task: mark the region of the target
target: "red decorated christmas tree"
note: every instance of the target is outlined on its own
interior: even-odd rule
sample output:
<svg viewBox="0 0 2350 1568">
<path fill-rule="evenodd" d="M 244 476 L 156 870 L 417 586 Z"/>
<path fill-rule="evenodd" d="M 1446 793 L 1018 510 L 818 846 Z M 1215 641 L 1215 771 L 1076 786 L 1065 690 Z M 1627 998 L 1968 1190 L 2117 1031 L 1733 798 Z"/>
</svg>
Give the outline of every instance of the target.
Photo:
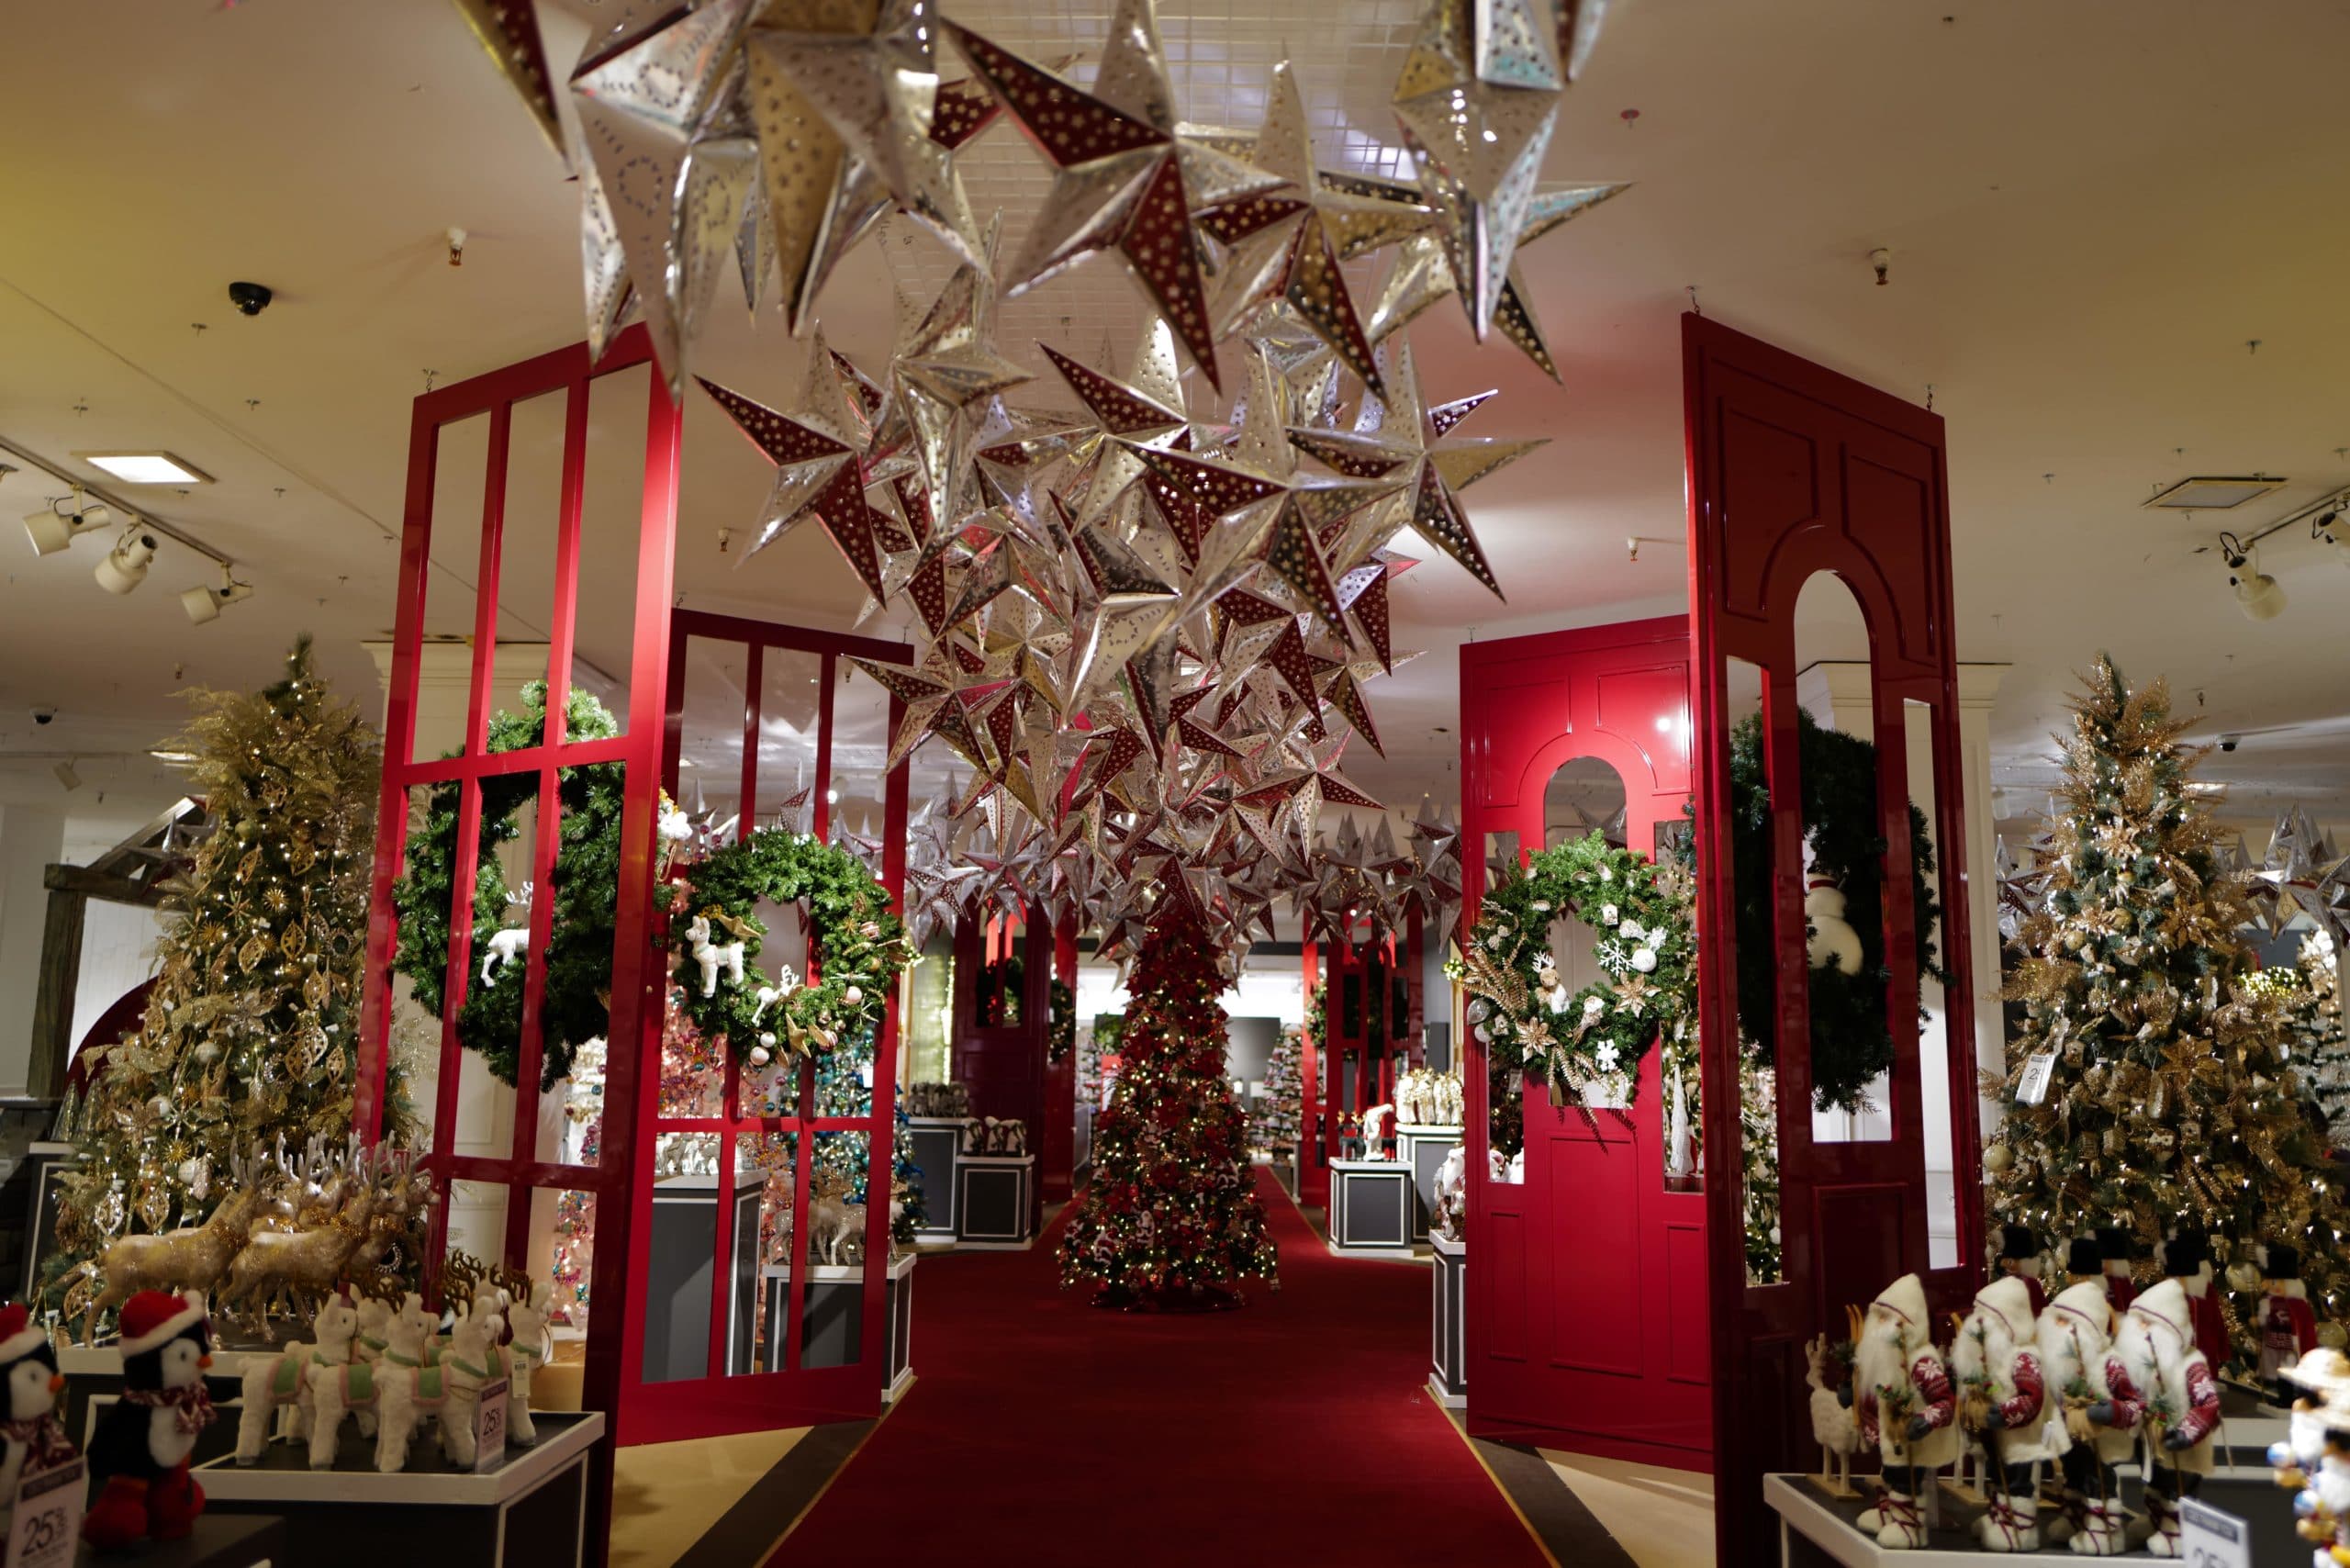
<svg viewBox="0 0 2350 1568">
<path fill-rule="evenodd" d="M 1094 1283 L 1099 1305 L 1177 1307 L 1238 1305 L 1237 1280 L 1250 1275 L 1276 1282 L 1277 1253 L 1248 1169 L 1246 1124 L 1225 1078 L 1226 1016 L 1216 1000 L 1226 985 L 1213 945 L 1195 917 L 1178 908 L 1161 915 L 1147 935 L 1136 958 L 1120 1049 L 1124 1064 L 1112 1103 L 1096 1125 L 1093 1173 L 1059 1246 L 1064 1284 Z"/>
</svg>

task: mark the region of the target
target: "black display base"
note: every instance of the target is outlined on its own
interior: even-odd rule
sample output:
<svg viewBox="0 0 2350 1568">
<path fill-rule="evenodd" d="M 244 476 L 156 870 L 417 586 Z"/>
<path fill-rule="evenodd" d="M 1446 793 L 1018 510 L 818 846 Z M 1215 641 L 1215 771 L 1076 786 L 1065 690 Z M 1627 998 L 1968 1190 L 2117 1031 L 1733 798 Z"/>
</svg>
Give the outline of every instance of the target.
<svg viewBox="0 0 2350 1568">
<path fill-rule="evenodd" d="M 509 1448 L 502 1466 L 481 1474 L 447 1466 L 431 1434 L 418 1437 L 408 1470 L 384 1476 L 373 1468 L 374 1446 L 347 1423 L 332 1470 L 312 1471 L 305 1447 L 274 1442 L 254 1466 L 238 1466 L 231 1457 L 215 1460 L 196 1472 L 213 1515 L 275 1515 L 286 1532 L 278 1564 L 335 1564 L 337 1568 L 414 1568 L 421 1562 L 488 1568 L 584 1568 L 589 1554 L 586 1531 L 589 1458 L 606 1428 L 601 1413 L 533 1412 L 540 1440 L 533 1448 Z"/>
<path fill-rule="evenodd" d="M 120 1561 L 137 1563 L 138 1568 L 284 1568 L 297 1561 L 290 1555 L 285 1519 L 276 1516 L 255 1514 L 227 1514 L 215 1511 L 199 1518 L 191 1535 L 176 1541 L 146 1543 L 135 1553 L 122 1558 L 99 1557 L 84 1544 L 79 1561 L 89 1565 Z"/>
<path fill-rule="evenodd" d="M 1960 1560 L 1990 1562 L 2083 1562 L 2066 1545 L 2044 1545 L 2038 1552 L 1999 1553 L 1983 1549 L 1971 1530 L 1982 1508 L 1958 1500 L 1945 1487 L 1941 1500 L 1941 1522 L 1923 1549 L 1889 1550 L 1860 1532 L 1854 1521 L 1874 1500 L 1878 1486 L 1873 1476 L 1854 1478 L 1859 1498 L 1831 1498 L 1811 1475 L 1774 1473 L 1764 1478 L 1764 1501 L 1779 1515 L 1782 1562 L 1789 1568 L 1835 1564 L 1849 1568 L 1880 1564 L 1886 1568 L 1947 1568 Z M 2198 1495 L 2202 1503 L 2244 1520 L 2252 1534 L 2251 1562 L 2263 1565 L 2303 1562 L 2311 1549 L 2295 1536 L 2291 1492 L 2277 1486 L 2265 1473 L 2256 1478 L 2206 1477 Z M 2121 1474 L 2123 1502 L 2134 1514 L 2143 1512 L 2143 1488 L 2127 1465 Z M 2141 1547 L 2125 1555 L 2128 1562 L 2146 1562 L 2150 1557 Z M 2043 1528 L 2059 1516 L 2044 1507 L 2041 1516 Z"/>
<path fill-rule="evenodd" d="M 1446 1408 L 1465 1406 L 1465 1248 L 1462 1243 L 1433 1237 L 1432 1368 L 1429 1383 L 1430 1394 Z"/>
</svg>

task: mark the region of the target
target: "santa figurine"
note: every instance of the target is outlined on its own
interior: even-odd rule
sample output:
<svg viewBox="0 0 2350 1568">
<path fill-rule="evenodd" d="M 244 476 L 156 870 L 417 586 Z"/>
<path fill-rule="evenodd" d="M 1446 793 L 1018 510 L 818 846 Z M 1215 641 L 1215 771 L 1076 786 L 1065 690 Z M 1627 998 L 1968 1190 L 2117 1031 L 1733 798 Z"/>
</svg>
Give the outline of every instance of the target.
<svg viewBox="0 0 2350 1568">
<path fill-rule="evenodd" d="M 2215 1373 L 2232 1361 L 2234 1350 L 2229 1340 L 2221 1297 L 2212 1293 L 2212 1255 L 2209 1234 L 2198 1228 L 2181 1227 L 2163 1248 L 2163 1271 L 2165 1279 L 2178 1282 L 2186 1298 L 2192 1338 Z"/>
<path fill-rule="evenodd" d="M 2264 1384 L 2277 1386 L 2277 1403 L 2288 1403 L 2292 1394 L 2278 1382 L 2283 1372 L 2295 1366 L 2317 1343 L 2316 1319 L 2299 1273 L 2299 1251 L 2287 1245 L 2263 1247 L 2261 1267 L 2263 1298 L 2258 1311 L 2256 1334 L 2259 1345 L 2258 1375 Z"/>
<path fill-rule="evenodd" d="M 2026 1279 L 2009 1274 L 1993 1281 L 1976 1294 L 1972 1310 L 1960 1327 L 1950 1363 L 1963 1391 L 1959 1402 L 1960 1424 L 1982 1447 L 1998 1484 L 1975 1530 L 1985 1549 L 1997 1552 L 2038 1551 L 2037 1474 L 2039 1463 L 2052 1455 L 2045 1429 L 2045 1387 L 2036 1338 L 2037 1318 L 2030 1305 Z"/>
<path fill-rule="evenodd" d="M 2044 1385 L 2059 1416 L 2063 1442 L 2049 1433 L 2051 1450 L 2061 1456 L 2064 1518 L 2051 1532 L 2079 1554 L 2114 1556 L 2125 1551 L 2124 1518 L 2116 1467 L 2134 1451 L 2140 1411 L 2136 1391 L 2111 1350 L 2114 1317 L 2107 1303 L 2104 1280 L 2076 1282 L 2058 1294 L 2039 1320 L 2035 1338 Z"/>
<path fill-rule="evenodd" d="M 2037 1238 L 2028 1226 L 2006 1223 L 2000 1228 L 2000 1246 L 1997 1271 L 2001 1275 L 2020 1280 L 2026 1285 L 2031 1316 L 2035 1319 L 2046 1305 L 2045 1293 L 2038 1276 L 2042 1249 Z"/>
<path fill-rule="evenodd" d="M 28 1307 L 18 1303 L 0 1306 L 0 1388 L 5 1388 L 7 1418 L 0 1423 L 0 1518 L 6 1518 L 21 1480 L 74 1458 L 76 1450 L 55 1414 L 55 1402 L 65 1383 L 59 1373 L 56 1355 L 46 1333 L 31 1321 Z"/>
<path fill-rule="evenodd" d="M 2279 1372 L 2279 1382 L 2291 1398 L 2287 1438 L 2271 1444 L 2267 1456 L 2280 1485 L 2302 1487 L 2324 1457 L 2330 1403 L 2350 1394 L 2350 1359 L 2338 1350 L 2321 1346 L 2305 1353 L 2297 1364 Z"/>
<path fill-rule="evenodd" d="M 1917 1275 L 1909 1273 L 1887 1287 L 1868 1307 L 1855 1348 L 1852 1375 L 1839 1392 L 1857 1423 L 1863 1444 L 1876 1448 L 1882 1457 L 1884 1490 L 1877 1505 L 1859 1517 L 1858 1527 L 1887 1549 L 1916 1549 L 1927 1544 L 1927 1532 L 1919 1500 L 1934 1483 L 1936 1473 L 1957 1457 L 1960 1443 L 1954 1389 L 1942 1357 L 1932 1342 L 1923 1286 Z"/>
<path fill-rule="evenodd" d="M 2140 1396 L 2150 1462 L 2144 1496 L 2153 1532 L 2145 1547 L 2158 1558 L 2180 1555 L 2177 1500 L 2194 1494 L 2213 1465 L 2210 1440 L 2221 1416 L 2218 1386 L 2211 1364 L 2195 1341 L 2185 1286 L 2176 1276 L 2156 1283 L 2135 1299 L 2115 1339 L 2114 1353 Z"/>
<path fill-rule="evenodd" d="M 93 1433 L 88 1454 L 95 1496 L 84 1522 L 84 1537 L 100 1551 L 127 1550 L 146 1536 L 166 1540 L 189 1535 L 205 1505 L 204 1493 L 189 1473 L 189 1462 L 198 1436 L 216 1417 L 204 1373 L 211 1361 L 208 1321 L 202 1294 L 142 1291 L 124 1304 L 119 1319 L 124 1388 L 118 1401 L 106 1411 Z"/>
</svg>

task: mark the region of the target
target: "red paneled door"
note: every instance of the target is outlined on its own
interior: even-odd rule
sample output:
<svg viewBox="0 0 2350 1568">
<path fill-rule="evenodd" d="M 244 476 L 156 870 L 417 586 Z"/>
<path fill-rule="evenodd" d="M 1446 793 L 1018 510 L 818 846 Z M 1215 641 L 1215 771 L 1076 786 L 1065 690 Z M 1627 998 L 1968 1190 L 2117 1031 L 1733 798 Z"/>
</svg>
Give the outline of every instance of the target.
<svg viewBox="0 0 2350 1568">
<path fill-rule="evenodd" d="M 1711 1462 L 1704 1195 L 1666 1177 L 1666 1114 L 1655 1055 L 1646 1060 L 1628 1112 L 1552 1105 L 1539 1078 L 1524 1084 L 1526 1158 L 1522 1182 L 1488 1180 L 1486 1068 L 1472 1033 L 1463 1053 L 1469 1126 L 1468 1417 L 1471 1432 L 1698 1470 Z M 1490 858 L 1524 857 L 1545 845 L 1546 791 L 1555 773 L 1578 758 L 1606 763 L 1623 783 L 1625 840 L 1646 854 L 1682 826 L 1690 792 L 1688 623 L 1677 616 L 1467 645 L 1461 649 L 1466 925 L 1473 924 Z"/>
<path fill-rule="evenodd" d="M 1732 1564 L 1777 1561 L 1776 1531 L 1760 1494 L 1762 1474 L 1808 1463 L 1802 1343 L 1906 1271 L 1921 1272 L 1938 1306 L 1962 1305 L 1979 1278 L 1983 1229 L 1969 952 L 1964 913 L 1944 921 L 1937 937 L 1950 978 L 1943 990 L 1943 1058 L 1921 1061 L 1918 1033 L 1897 1022 L 1919 1017 L 1920 981 L 1915 961 L 1905 723 L 1923 724 L 1931 735 L 1933 813 L 1945 911 L 1966 909 L 1943 421 L 1937 415 L 1693 314 L 1684 318 L 1687 481 L 1697 735 L 1699 971 L 1708 1190 L 1714 1364 L 1736 1371 L 1716 1388 L 1718 1561 Z M 1795 633 L 1796 598 L 1808 577 L 1832 572 L 1856 598 L 1867 629 L 1886 883 L 1886 1007 L 1897 1049 L 1886 1093 L 1892 1136 L 1876 1141 L 1815 1141 L 1811 1114 Z M 1731 660 L 1759 673 L 1774 849 L 1777 1001 L 1773 1018 L 1743 1022 L 1777 1038 L 1783 1282 L 1748 1285 L 1742 1263 L 1738 1148 L 1735 890 L 1726 830 Z M 1930 1269 L 1921 1083 L 1926 1073 L 1947 1075 L 1956 1261 Z"/>
</svg>

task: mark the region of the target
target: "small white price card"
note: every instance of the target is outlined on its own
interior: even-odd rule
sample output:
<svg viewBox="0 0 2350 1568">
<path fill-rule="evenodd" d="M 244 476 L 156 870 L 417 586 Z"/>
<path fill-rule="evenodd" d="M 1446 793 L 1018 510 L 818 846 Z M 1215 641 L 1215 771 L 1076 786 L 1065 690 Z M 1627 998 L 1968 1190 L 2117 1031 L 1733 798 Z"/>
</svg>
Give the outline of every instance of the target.
<svg viewBox="0 0 2350 1568">
<path fill-rule="evenodd" d="M 2030 1056 L 2017 1089 L 2017 1103 L 2024 1104 L 2038 1104 L 2043 1102 L 2048 1092 L 2056 1054 L 2052 1051 L 2042 1051 Z"/>
<path fill-rule="evenodd" d="M 71 1568 L 78 1551 L 86 1489 L 85 1461 L 78 1457 L 21 1479 L 16 1493 L 6 1535 L 5 1562 L 7 1568 Z"/>
<path fill-rule="evenodd" d="M 508 1427 L 509 1380 L 501 1378 L 484 1384 L 481 1390 L 475 1420 L 476 1451 L 474 1468 L 477 1473 L 495 1470 L 504 1462 Z"/>
<path fill-rule="evenodd" d="M 2244 1521 L 2188 1497 L 2179 1501 L 2181 1526 L 2181 1559 L 2190 1568 L 2253 1568 L 2250 1533 Z"/>
</svg>

